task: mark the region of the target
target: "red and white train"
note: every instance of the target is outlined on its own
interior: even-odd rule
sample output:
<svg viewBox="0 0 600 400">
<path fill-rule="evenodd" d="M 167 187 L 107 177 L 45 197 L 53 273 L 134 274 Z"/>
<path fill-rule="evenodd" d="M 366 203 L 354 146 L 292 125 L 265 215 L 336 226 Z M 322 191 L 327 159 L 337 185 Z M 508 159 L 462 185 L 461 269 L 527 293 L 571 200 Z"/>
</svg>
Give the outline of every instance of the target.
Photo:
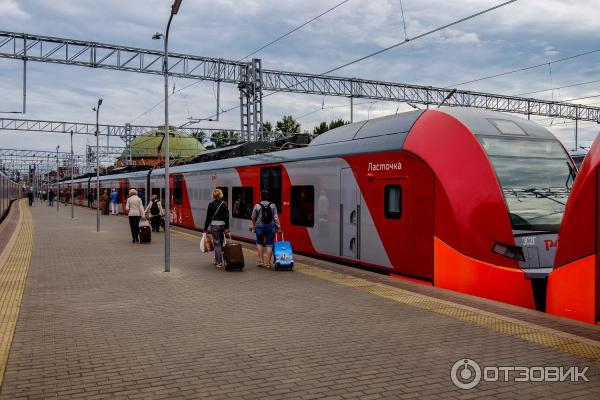
<svg viewBox="0 0 600 400">
<path fill-rule="evenodd" d="M 201 230 L 213 187 L 222 188 L 232 214 L 231 227 L 234 237 L 251 241 L 254 235 L 248 230 L 250 214 L 262 188 L 267 189 L 280 214 L 283 230 L 297 252 L 372 268 L 431 283 L 436 286 L 534 309 L 545 309 L 546 277 L 553 267 L 557 236 L 565 205 L 576 171 L 574 164 L 561 144 L 549 131 L 530 121 L 501 113 L 464 108 L 442 108 L 433 110 L 420 110 L 351 124 L 323 133 L 304 148 L 180 166 L 171 168 L 171 223 Z M 164 200 L 164 170 L 156 170 L 100 177 L 101 190 L 118 188 L 122 204 L 129 188 L 136 188 L 146 196 L 159 193 Z M 85 205 L 87 191 L 95 189 L 95 177 L 75 180 L 77 203 Z"/>
<path fill-rule="evenodd" d="M 547 311 L 553 314 L 590 323 L 600 324 L 600 257 L 598 253 L 600 248 L 600 234 L 598 230 L 600 225 L 600 174 L 600 137 L 598 137 L 592 146 L 585 159 L 578 174 L 567 204 L 560 230 L 554 269 L 549 276 L 548 288 Z"/>
<path fill-rule="evenodd" d="M 7 212 L 8 212 L 11 202 L 15 200 L 20 198 L 22 193 L 22 189 L 20 185 L 12 180 L 5 174 L 0 170 L 0 222 L 4 217 Z"/>
</svg>

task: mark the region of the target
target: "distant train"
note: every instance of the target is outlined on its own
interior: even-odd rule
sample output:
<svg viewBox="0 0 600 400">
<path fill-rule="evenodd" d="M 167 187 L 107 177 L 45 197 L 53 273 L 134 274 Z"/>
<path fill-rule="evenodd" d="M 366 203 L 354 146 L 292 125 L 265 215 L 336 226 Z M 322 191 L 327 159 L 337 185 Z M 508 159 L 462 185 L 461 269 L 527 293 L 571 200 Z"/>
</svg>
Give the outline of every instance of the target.
<svg viewBox="0 0 600 400">
<path fill-rule="evenodd" d="M 15 200 L 20 198 L 22 193 L 22 189 L 20 185 L 12 180 L 0 170 L 0 220 L 2 220 L 9 209 L 11 202 Z"/>
<path fill-rule="evenodd" d="M 442 108 L 433 110 L 419 110 L 351 124 L 323 133 L 304 148 L 181 166 L 171 167 L 171 223 L 194 229 L 201 229 L 213 187 L 221 188 L 232 213 L 231 230 L 236 238 L 251 241 L 254 237 L 248 228 L 251 211 L 261 189 L 267 189 L 279 212 L 286 238 L 293 242 L 295 250 L 310 255 L 376 269 L 429 283 L 435 286 L 534 309 L 545 309 L 546 279 L 553 267 L 558 232 L 565 206 L 577 169 L 559 141 L 547 130 L 531 121 L 504 114 L 467 108 Z M 164 169 L 100 177 L 101 190 L 118 188 L 122 209 L 129 188 L 135 188 L 147 198 L 151 194 L 164 195 Z M 95 190 L 95 177 L 75 180 L 75 191 L 78 204 L 85 205 L 88 190 Z"/>
<path fill-rule="evenodd" d="M 572 192 L 568 201 L 560 230 L 554 269 L 549 277 L 548 288 L 547 311 L 553 314 L 590 323 L 600 323 L 600 257 L 598 253 L 600 248 L 600 235 L 598 230 L 600 225 L 600 174 L 600 137 L 598 137 L 585 158 L 574 184 Z"/>
</svg>

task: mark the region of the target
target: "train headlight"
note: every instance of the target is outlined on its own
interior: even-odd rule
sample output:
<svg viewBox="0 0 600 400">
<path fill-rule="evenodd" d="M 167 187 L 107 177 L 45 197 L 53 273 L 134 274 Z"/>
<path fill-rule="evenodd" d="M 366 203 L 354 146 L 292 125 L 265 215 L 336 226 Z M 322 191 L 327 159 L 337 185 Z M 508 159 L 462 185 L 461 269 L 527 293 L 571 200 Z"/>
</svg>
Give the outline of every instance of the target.
<svg viewBox="0 0 600 400">
<path fill-rule="evenodd" d="M 496 242 L 493 247 L 492 251 L 505 257 L 521 261 L 525 261 L 525 259 L 522 247 L 518 246 L 513 246 L 507 245 L 497 242 Z"/>
</svg>

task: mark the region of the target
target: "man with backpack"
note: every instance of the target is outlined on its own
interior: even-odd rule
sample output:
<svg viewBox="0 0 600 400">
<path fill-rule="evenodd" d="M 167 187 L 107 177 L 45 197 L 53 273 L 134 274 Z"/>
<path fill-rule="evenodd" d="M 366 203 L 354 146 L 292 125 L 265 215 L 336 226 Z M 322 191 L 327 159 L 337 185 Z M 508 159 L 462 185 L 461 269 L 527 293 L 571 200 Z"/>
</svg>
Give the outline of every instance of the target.
<svg viewBox="0 0 600 400">
<path fill-rule="evenodd" d="M 257 238 L 258 266 L 271 268 L 271 261 L 273 253 L 273 245 L 276 231 L 280 231 L 280 223 L 278 217 L 276 205 L 268 201 L 268 194 L 267 190 L 261 190 L 260 195 L 261 201 L 255 205 L 251 215 L 252 223 L 252 230 L 254 230 Z"/>
<path fill-rule="evenodd" d="M 153 232 L 159 232 L 161 219 L 164 214 L 164 210 L 160 201 L 158 200 L 157 195 L 152 195 L 151 200 L 145 210 L 145 214 L 150 216 L 150 221 Z"/>
</svg>

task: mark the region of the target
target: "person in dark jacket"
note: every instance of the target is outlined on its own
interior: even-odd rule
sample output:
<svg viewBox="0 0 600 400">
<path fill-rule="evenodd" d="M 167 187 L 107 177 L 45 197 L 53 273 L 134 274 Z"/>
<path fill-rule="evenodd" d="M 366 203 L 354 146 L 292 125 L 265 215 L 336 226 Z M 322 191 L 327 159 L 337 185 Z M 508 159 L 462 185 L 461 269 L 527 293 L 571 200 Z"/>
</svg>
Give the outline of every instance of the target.
<svg viewBox="0 0 600 400">
<path fill-rule="evenodd" d="M 211 234 L 214 247 L 215 257 L 214 263 L 217 268 L 223 267 L 223 253 L 222 248 L 225 234 L 229 232 L 229 211 L 226 203 L 223 199 L 223 192 L 219 189 L 214 189 L 212 195 L 214 200 L 209 203 L 204 227 L 206 232 Z"/>
<path fill-rule="evenodd" d="M 33 203 L 34 197 L 32 190 L 30 189 L 28 192 L 28 196 L 29 206 L 31 207 Z"/>
</svg>

